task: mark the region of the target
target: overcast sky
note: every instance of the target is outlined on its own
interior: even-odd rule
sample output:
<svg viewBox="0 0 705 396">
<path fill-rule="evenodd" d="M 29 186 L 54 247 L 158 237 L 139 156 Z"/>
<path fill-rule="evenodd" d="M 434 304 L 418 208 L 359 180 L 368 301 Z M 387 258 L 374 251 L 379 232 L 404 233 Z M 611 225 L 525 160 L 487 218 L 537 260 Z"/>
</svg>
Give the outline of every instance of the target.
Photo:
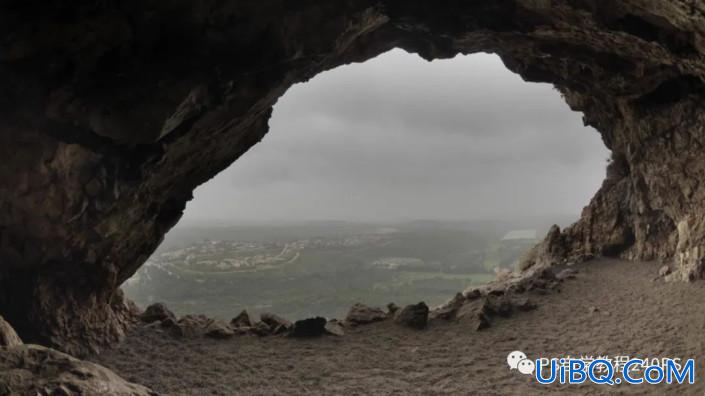
<svg viewBox="0 0 705 396">
<path fill-rule="evenodd" d="M 608 153 L 595 129 L 583 127 L 580 113 L 572 112 L 551 85 L 528 83 L 506 69 L 497 55 L 480 54 L 430 62 L 396 49 L 367 62 L 341 67 L 317 76 L 309 82 L 292 87 L 276 105 L 267 136 L 229 168 L 196 190 L 194 200 L 188 204 L 184 221 L 213 220 L 252 221 L 331 220 L 489 219 L 538 214 L 578 214 L 603 181 Z"/>
</svg>

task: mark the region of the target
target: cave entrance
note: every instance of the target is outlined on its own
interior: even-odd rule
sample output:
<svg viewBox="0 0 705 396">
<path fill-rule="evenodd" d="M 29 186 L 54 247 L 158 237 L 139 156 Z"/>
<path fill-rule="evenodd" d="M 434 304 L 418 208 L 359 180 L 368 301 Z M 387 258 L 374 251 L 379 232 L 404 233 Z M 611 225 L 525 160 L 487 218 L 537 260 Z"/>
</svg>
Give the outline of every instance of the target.
<svg viewBox="0 0 705 396">
<path fill-rule="evenodd" d="M 257 312 L 270 311 L 292 318 L 319 315 L 341 318 L 353 302 L 381 305 L 393 301 L 400 305 L 425 300 L 429 305 L 439 303 L 466 286 L 491 280 L 498 268 L 512 268 L 524 251 L 537 242 L 554 222 L 565 227 L 577 218 L 604 178 L 608 152 L 596 131 L 583 126 L 580 114 L 570 110 L 558 92 L 548 84 L 527 83 L 505 68 L 498 56 L 484 53 L 428 62 L 398 49 L 363 63 L 340 67 L 291 88 L 275 107 L 268 135 L 231 167 L 198 189 L 182 220 L 148 262 L 124 286 L 128 296 L 144 306 L 160 300 L 179 314 L 200 313 L 228 318 L 243 309 Z"/>
</svg>

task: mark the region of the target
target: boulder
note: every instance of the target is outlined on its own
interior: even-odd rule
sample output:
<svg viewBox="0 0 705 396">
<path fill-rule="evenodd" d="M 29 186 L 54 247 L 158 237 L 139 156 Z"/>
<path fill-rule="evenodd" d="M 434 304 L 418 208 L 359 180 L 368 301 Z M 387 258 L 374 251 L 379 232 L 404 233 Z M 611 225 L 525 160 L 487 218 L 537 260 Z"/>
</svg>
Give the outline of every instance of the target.
<svg viewBox="0 0 705 396">
<path fill-rule="evenodd" d="M 446 320 L 451 320 L 455 318 L 459 309 L 464 305 L 467 300 L 462 293 L 457 293 L 453 298 L 440 306 L 431 311 L 430 316 L 432 318 L 436 318 Z"/>
<path fill-rule="evenodd" d="M 231 320 L 230 324 L 233 328 L 248 327 L 252 327 L 252 322 L 248 313 L 246 310 L 244 310 L 234 318 Z"/>
<path fill-rule="evenodd" d="M 326 333 L 331 335 L 338 336 L 343 336 L 345 333 L 343 327 L 340 322 L 336 321 L 338 320 L 333 319 L 333 320 L 328 321 L 325 326 L 325 329 Z"/>
<path fill-rule="evenodd" d="M 474 300 L 463 305 L 459 310 L 456 317 L 463 324 L 468 324 L 472 329 L 477 331 L 485 329 L 490 326 L 490 318 L 483 308 L 483 302 L 480 300 Z"/>
<path fill-rule="evenodd" d="M 316 337 L 324 335 L 326 331 L 327 320 L 322 317 L 316 317 L 296 321 L 290 333 L 290 336 L 303 338 Z"/>
<path fill-rule="evenodd" d="M 496 315 L 506 317 L 510 316 L 512 312 L 513 306 L 511 299 L 506 295 L 489 295 L 485 297 L 484 302 L 482 308 L 484 313 L 491 315 Z"/>
<path fill-rule="evenodd" d="M 349 311 L 345 321 L 353 326 L 367 324 L 384 320 L 387 318 L 387 314 L 379 308 L 372 308 L 367 306 L 363 304 L 357 303 L 352 306 Z"/>
<path fill-rule="evenodd" d="M 418 304 L 407 305 L 396 314 L 394 320 L 395 323 L 408 327 L 416 329 L 424 329 L 428 323 L 429 307 L 423 302 L 419 302 Z"/>
<path fill-rule="evenodd" d="M 391 302 L 387 304 L 388 314 L 389 315 L 394 315 L 399 309 L 399 308 L 395 303 Z"/>
<path fill-rule="evenodd" d="M 175 315 L 162 303 L 156 303 L 147 307 L 147 308 L 139 317 L 143 322 L 147 323 L 151 323 L 157 321 L 163 321 L 167 319 L 175 319 Z"/>
<path fill-rule="evenodd" d="M 1 315 L 0 317 L 0 347 L 12 347 L 22 345 L 23 343 L 22 341 L 15 331 L 8 322 L 7 323 Z"/>
<path fill-rule="evenodd" d="M 273 334 L 282 334 L 290 331 L 293 325 L 290 321 L 286 319 L 271 313 L 263 313 L 260 318 L 262 322 L 266 323 L 271 329 Z"/>
<path fill-rule="evenodd" d="M 205 336 L 209 338 L 220 339 L 227 339 L 233 337 L 235 333 L 226 323 L 220 320 L 214 320 L 206 327 L 205 332 Z"/>
<path fill-rule="evenodd" d="M 173 328 L 177 326 L 178 324 L 177 320 L 174 318 L 167 318 L 161 322 L 161 326 L 164 328 Z"/>
<path fill-rule="evenodd" d="M 205 334 L 207 327 L 214 321 L 204 315 L 185 315 L 176 322 L 176 326 L 172 328 L 173 334 L 180 337 L 193 338 L 198 337 Z"/>
<path fill-rule="evenodd" d="M 253 333 L 259 336 L 267 336 L 272 334 L 273 330 L 269 325 L 264 322 L 260 321 L 254 324 L 251 329 L 252 333 Z"/>
<path fill-rule="evenodd" d="M 122 396 L 154 396 L 158 394 L 144 386 L 128 382 L 105 367 L 89 362 L 76 359 L 63 353 L 37 345 L 20 345 L 15 347 L 5 348 L 0 348 L 0 395 L 99 395 Z"/>
</svg>

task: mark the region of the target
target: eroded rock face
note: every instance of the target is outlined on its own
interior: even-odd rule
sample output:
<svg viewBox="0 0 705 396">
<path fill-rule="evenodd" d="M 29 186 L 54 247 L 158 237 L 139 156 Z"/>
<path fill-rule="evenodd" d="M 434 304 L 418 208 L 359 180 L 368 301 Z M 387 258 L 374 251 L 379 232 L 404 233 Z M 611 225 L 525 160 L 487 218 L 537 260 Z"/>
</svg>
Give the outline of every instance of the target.
<svg viewBox="0 0 705 396">
<path fill-rule="evenodd" d="M 387 314 L 379 308 L 369 307 L 360 303 L 355 303 L 350 309 L 345 319 L 345 323 L 354 326 L 367 324 L 385 320 L 387 318 Z"/>
<path fill-rule="evenodd" d="M 407 305 L 396 314 L 394 318 L 394 322 L 400 325 L 416 329 L 425 329 L 428 323 L 429 313 L 429 308 L 423 301 L 417 304 Z"/>
<path fill-rule="evenodd" d="M 705 141 L 704 84 L 705 6 L 694 1 L 490 0 L 444 3 L 421 0 L 350 0 L 335 2 L 234 1 L 156 2 L 106 0 L 97 3 L 80 0 L 42 4 L 40 13 L 30 2 L 6 2 L 0 8 L 0 158 L 0 311 L 25 340 L 53 344 L 73 353 L 98 348 L 122 337 L 131 312 L 115 290 L 145 261 L 180 216 L 195 187 L 224 169 L 264 136 L 273 103 L 293 84 L 345 63 L 363 61 L 397 46 L 432 60 L 481 51 L 498 52 L 507 66 L 527 80 L 553 83 L 573 109 L 584 112 L 585 122 L 599 130 L 612 155 L 605 182 L 573 227 L 553 233 L 525 265 L 545 264 L 571 256 L 606 255 L 628 258 L 676 260 L 676 277 L 701 278 L 705 235 L 705 162 L 701 147 Z"/>
<path fill-rule="evenodd" d="M 103 395 L 126 396 L 156 396 L 157 394 L 146 387 L 126 381 L 106 368 L 90 362 L 79 360 L 57 351 L 36 345 L 20 345 L 12 347 L 0 347 L 0 394 L 17 395 Z"/>
<path fill-rule="evenodd" d="M 23 343 L 13 328 L 0 316 L 0 347 L 12 347 L 22 345 Z"/>
</svg>

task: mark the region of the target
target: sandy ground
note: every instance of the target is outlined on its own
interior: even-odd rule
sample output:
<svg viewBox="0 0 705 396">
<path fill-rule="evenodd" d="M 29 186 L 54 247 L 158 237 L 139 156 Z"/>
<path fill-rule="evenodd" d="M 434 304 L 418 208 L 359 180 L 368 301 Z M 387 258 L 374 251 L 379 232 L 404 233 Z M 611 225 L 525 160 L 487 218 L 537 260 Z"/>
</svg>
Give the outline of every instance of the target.
<svg viewBox="0 0 705 396">
<path fill-rule="evenodd" d="M 150 329 L 138 328 L 117 348 L 92 359 L 111 368 L 128 380 L 144 384 L 167 395 L 427 395 L 431 394 L 498 395 L 568 394 L 575 395 L 628 394 L 705 394 L 705 281 L 689 284 L 654 281 L 660 264 L 599 260 L 580 265 L 577 279 L 565 281 L 559 293 L 532 297 L 539 309 L 496 321 L 490 329 L 479 332 L 469 329 L 469 322 L 434 323 L 425 331 L 415 331 L 387 323 L 364 326 L 348 332 L 344 337 L 328 337 L 306 340 L 277 337 L 262 338 L 243 336 L 225 341 L 203 339 L 179 340 Z M 531 358 L 590 355 L 696 358 L 696 383 L 692 385 L 539 385 L 534 378 L 508 369 L 506 362 L 507 353 L 520 349 Z"/>
</svg>

